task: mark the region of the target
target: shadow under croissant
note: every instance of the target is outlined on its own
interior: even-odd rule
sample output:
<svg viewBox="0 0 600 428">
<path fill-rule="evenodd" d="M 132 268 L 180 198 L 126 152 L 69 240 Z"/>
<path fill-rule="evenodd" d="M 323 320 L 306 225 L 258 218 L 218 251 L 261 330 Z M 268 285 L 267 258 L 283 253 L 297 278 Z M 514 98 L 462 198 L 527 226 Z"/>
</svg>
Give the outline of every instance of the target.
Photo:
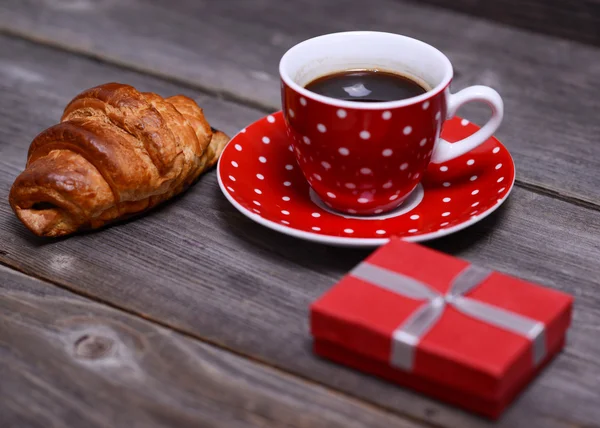
<svg viewBox="0 0 600 428">
<path fill-rule="evenodd" d="M 175 204 L 189 192 L 211 169 L 205 172 L 189 186 L 178 194 L 163 202 L 149 209 L 135 213 L 130 214 L 120 217 L 116 220 L 107 223 L 97 228 L 83 228 L 73 233 L 67 235 L 56 237 L 49 237 L 37 236 L 27 229 L 18 219 L 15 215 L 11 216 L 13 222 L 18 223 L 13 229 L 19 228 L 23 233 L 20 235 L 31 245 L 36 247 L 54 244 L 64 241 L 77 236 L 87 236 L 97 234 L 113 227 L 126 225 L 148 215 L 152 215 L 160 212 L 173 204 Z"/>
</svg>

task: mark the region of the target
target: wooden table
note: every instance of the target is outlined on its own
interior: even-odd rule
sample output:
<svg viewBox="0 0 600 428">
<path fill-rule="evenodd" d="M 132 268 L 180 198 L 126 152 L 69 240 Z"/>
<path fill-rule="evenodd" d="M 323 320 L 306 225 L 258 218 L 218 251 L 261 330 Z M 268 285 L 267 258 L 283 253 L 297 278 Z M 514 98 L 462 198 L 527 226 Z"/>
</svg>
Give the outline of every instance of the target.
<svg viewBox="0 0 600 428">
<path fill-rule="evenodd" d="M 600 103 L 600 48 L 510 27 L 442 9 L 398 0 L 349 1 L 345 0 L 164 1 L 154 0 L 4 0 L 0 1 L 0 386 L 0 426 L 4 428 L 45 427 L 309 427 L 468 427 L 555 428 L 600 426 Z M 513 153 L 518 173 L 517 185 L 507 203 L 496 214 L 467 230 L 427 245 L 476 263 L 571 293 L 577 300 L 567 349 L 540 375 L 496 424 L 407 390 L 320 359 L 311 354 L 307 306 L 370 252 L 335 249 L 290 238 L 256 225 L 237 212 L 220 193 L 214 170 L 206 175 L 189 192 L 140 219 L 98 232 L 50 241 L 34 238 L 17 220 L 6 201 L 9 188 L 24 165 L 28 144 L 39 131 L 57 122 L 66 103 L 82 89 L 110 81 L 120 81 L 167 96 L 181 92 L 196 99 L 213 125 L 231 134 L 279 106 L 277 61 L 287 48 L 312 35 L 352 29 L 372 29 L 404 33 L 436 45 L 450 57 L 456 68 L 455 89 L 478 83 L 494 86 L 505 99 L 506 119 L 497 135 Z M 460 112 L 480 124 L 487 113 L 477 107 Z M 597 32 L 578 39 L 596 41 Z"/>
</svg>

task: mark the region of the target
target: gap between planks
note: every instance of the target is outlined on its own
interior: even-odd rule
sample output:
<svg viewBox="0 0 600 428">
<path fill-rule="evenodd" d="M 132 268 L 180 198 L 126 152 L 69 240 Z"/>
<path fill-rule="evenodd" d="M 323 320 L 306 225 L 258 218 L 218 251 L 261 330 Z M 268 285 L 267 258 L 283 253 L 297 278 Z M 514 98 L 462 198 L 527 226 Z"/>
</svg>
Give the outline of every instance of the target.
<svg viewBox="0 0 600 428">
<path fill-rule="evenodd" d="M 333 388 L 325 383 L 318 382 L 308 378 L 287 371 L 278 366 L 270 364 L 260 359 L 245 354 L 215 341 L 211 341 L 171 325 L 167 322 L 155 319 L 141 313 L 120 306 L 88 293 L 70 287 L 69 285 L 60 283 L 44 277 L 31 274 L 21 270 L 19 266 L 8 264 L 0 259 L 0 270 L 6 269 L 20 275 L 38 280 L 96 303 L 144 320 L 158 326 L 168 329 L 188 338 L 230 353 L 264 367 L 268 367 L 283 376 L 288 376 L 303 382 L 309 385 L 320 387 L 325 389 L 329 392 L 348 400 L 357 401 L 370 408 L 393 416 L 403 418 L 408 421 L 420 425 L 424 428 L 445 428 L 443 426 L 426 421 L 409 414 L 400 413 L 392 410 L 384 406 L 380 406 L 348 393 Z"/>
<path fill-rule="evenodd" d="M 0 28 L 0 35 L 15 39 L 19 39 L 24 41 L 69 53 L 97 62 L 147 75 L 179 86 L 186 89 L 201 91 L 208 95 L 246 106 L 267 113 L 271 113 L 278 110 L 272 106 L 240 96 L 232 92 L 219 91 L 184 78 L 173 76 L 145 67 L 139 67 L 134 64 L 106 55 L 99 55 L 86 50 L 73 47 L 48 39 L 12 29 Z M 600 211 L 600 201 L 594 201 L 564 193 L 539 183 L 534 183 L 516 177 L 515 185 L 530 191 L 592 210 Z"/>
</svg>

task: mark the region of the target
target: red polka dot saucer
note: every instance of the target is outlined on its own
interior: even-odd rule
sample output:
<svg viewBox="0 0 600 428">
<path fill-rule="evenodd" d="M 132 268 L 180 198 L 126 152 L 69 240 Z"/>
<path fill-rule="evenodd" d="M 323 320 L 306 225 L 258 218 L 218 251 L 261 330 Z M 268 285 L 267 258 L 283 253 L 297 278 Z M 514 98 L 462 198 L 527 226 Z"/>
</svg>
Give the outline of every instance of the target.
<svg viewBox="0 0 600 428">
<path fill-rule="evenodd" d="M 395 210 L 378 216 L 354 216 L 333 211 L 322 202 L 311 189 L 297 164 L 286 134 L 283 115 L 279 112 L 259 120 L 236 135 L 225 148 L 218 163 L 218 180 L 224 195 L 242 213 L 259 224 L 292 236 L 321 243 L 352 247 L 370 247 L 386 244 L 391 236 L 400 237 L 409 241 L 423 241 L 437 238 L 462 230 L 489 215 L 501 205 L 512 189 L 515 178 L 514 163 L 507 149 L 493 137 L 468 154 L 443 164 L 430 164 L 422 181 L 403 204 Z M 475 132 L 479 128 L 464 119 L 456 117 L 445 122 L 441 137 L 450 142 L 457 141 Z"/>
</svg>

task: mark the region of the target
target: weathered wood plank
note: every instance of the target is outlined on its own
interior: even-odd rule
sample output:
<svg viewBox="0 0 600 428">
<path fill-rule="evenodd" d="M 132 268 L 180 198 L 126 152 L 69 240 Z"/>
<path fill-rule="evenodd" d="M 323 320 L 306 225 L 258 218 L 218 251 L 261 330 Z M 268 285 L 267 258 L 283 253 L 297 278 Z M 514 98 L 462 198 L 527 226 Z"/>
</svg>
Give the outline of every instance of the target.
<svg viewBox="0 0 600 428">
<path fill-rule="evenodd" d="M 488 19 L 492 21 L 517 26 L 521 28 L 555 36 L 562 37 L 599 46 L 600 42 L 600 1 L 596 0 L 532 0 L 525 2 L 521 0 L 498 0 L 494 1 L 480 0 L 427 0 L 423 2 Z"/>
<path fill-rule="evenodd" d="M 58 120 L 62 106 L 80 89 L 102 81 L 116 79 L 166 95 L 185 90 L 165 82 L 19 41 L 0 38 L 0 70 L 7 70 L 0 79 L 3 98 L 0 107 L 0 261 L 182 331 L 301 376 L 338 389 L 394 411 L 441 426 L 470 428 L 490 425 L 484 421 L 398 387 L 316 358 L 311 351 L 308 330 L 308 306 L 369 252 L 334 249 L 289 238 L 257 226 L 235 211 L 221 194 L 213 171 L 183 196 L 141 219 L 97 232 L 54 241 L 35 239 L 16 219 L 5 200 L 11 183 L 22 167 L 29 142 L 38 131 Z M 574 293 L 578 298 L 569 349 L 539 377 L 497 426 L 516 428 L 555 428 L 596 423 L 600 418 L 598 382 L 600 342 L 593 335 L 600 319 L 597 260 L 600 256 L 600 220 L 595 212 L 518 188 L 502 211 L 473 228 L 431 245 L 481 264 Z M 260 112 L 211 98 L 191 90 L 184 92 L 200 101 L 210 120 L 230 131 Z"/>
<path fill-rule="evenodd" d="M 38 426 L 73 427 L 266 427 L 398 427 L 413 428 L 417 425 L 297 378 L 178 334 L 143 320 L 61 290 L 51 285 L 0 266 L 0 423 L 3 428 L 21 428 Z"/>
<path fill-rule="evenodd" d="M 292 2 L 269 0 L 246 1 L 242 0 L 199 2 L 192 0 L 167 1 L 163 0 L 116 0 L 66 2 L 59 0 L 5 0 L 0 5 L 0 28 L 149 72 L 165 75 L 239 99 L 249 100 L 272 109 L 279 109 L 278 60 L 288 47 L 304 39 L 328 32 L 363 29 L 397 32 L 418 38 L 437 46 L 449 56 L 456 68 L 455 90 L 475 83 L 494 86 L 503 96 L 506 106 L 506 119 L 497 136 L 514 152 L 520 182 L 590 204 L 600 205 L 600 187 L 593 171 L 600 170 L 600 123 L 596 119 L 600 107 L 600 49 L 512 28 L 441 9 L 397 0 L 375 0 L 366 7 L 363 3 L 344 0 L 299 0 Z M 459 112 L 480 124 L 487 114 L 486 110 L 475 106 Z"/>
</svg>

